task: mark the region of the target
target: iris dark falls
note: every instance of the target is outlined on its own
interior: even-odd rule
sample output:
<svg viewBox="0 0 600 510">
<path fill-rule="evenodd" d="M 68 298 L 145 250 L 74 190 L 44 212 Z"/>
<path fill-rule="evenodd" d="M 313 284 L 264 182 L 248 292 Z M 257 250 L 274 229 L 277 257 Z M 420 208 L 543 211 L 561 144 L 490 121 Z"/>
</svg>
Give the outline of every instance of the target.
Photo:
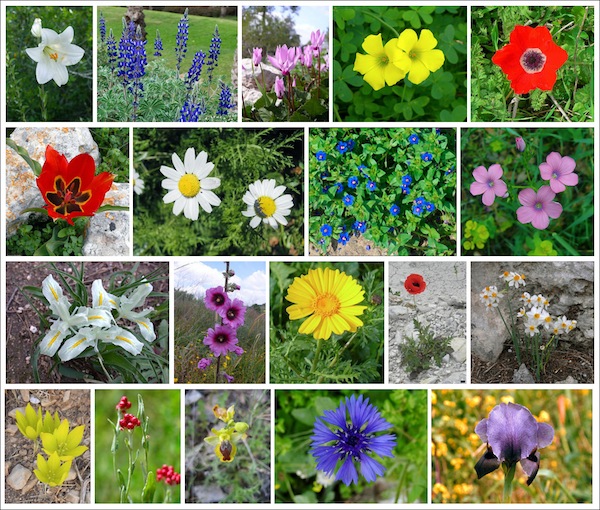
<svg viewBox="0 0 600 510">
<path fill-rule="evenodd" d="M 393 457 L 392 451 L 396 444 L 396 436 L 392 434 L 385 434 L 377 436 L 376 433 L 390 429 L 392 425 L 383 418 L 376 407 L 370 404 L 368 398 L 364 399 L 362 395 L 357 397 L 353 395 L 341 402 L 337 409 L 324 412 L 324 416 L 317 419 L 314 426 L 311 453 L 317 462 L 317 469 L 324 471 L 327 475 L 331 476 L 341 462 L 336 474 L 336 480 L 340 480 L 345 484 L 358 483 L 358 476 L 357 467 L 360 467 L 362 476 L 369 482 L 375 481 L 378 476 L 382 476 L 386 468 L 378 461 L 373 458 L 374 454 L 380 457 Z M 330 429 L 328 425 L 333 425 L 334 430 Z"/>
<path fill-rule="evenodd" d="M 527 485 L 531 484 L 536 477 L 540 464 L 540 455 L 538 450 L 551 444 L 554 436 L 554 429 L 549 424 L 538 422 L 527 408 L 517 404 L 510 403 L 497 405 L 490 413 L 488 418 L 481 421 L 477 424 L 475 431 L 482 440 L 487 443 L 487 451 L 475 466 L 478 479 L 494 471 L 504 463 L 507 468 L 512 468 L 518 461 L 528 477 Z"/>
</svg>

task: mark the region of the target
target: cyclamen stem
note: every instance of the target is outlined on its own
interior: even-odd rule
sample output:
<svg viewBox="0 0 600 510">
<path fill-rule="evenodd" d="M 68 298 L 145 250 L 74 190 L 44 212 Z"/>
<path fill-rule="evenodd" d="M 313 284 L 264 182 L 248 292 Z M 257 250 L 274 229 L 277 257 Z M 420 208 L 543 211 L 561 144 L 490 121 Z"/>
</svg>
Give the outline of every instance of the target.
<svg viewBox="0 0 600 510">
<path fill-rule="evenodd" d="M 516 464 L 513 464 L 510 468 L 506 468 L 504 464 L 503 465 L 505 474 L 503 496 L 503 503 L 510 503 L 512 495 L 512 484 L 514 477 L 516 469 Z"/>
</svg>

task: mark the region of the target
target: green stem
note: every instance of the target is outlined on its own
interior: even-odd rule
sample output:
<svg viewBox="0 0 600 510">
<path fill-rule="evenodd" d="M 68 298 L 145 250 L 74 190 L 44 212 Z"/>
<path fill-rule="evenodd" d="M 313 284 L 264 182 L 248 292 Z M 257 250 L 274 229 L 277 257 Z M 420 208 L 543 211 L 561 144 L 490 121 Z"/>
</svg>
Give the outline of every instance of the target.
<svg viewBox="0 0 600 510">
<path fill-rule="evenodd" d="M 105 367 L 101 353 L 98 351 L 97 353 L 99 362 L 103 371 L 107 378 L 107 382 L 111 383 L 113 381 L 111 376 L 109 374 Z"/>
<path fill-rule="evenodd" d="M 512 484 L 514 477 L 516 469 L 516 464 L 514 464 L 510 467 L 505 469 L 505 475 L 503 495 L 503 503 L 510 503 L 512 494 Z"/>
<path fill-rule="evenodd" d="M 43 84 L 42 83 L 39 87 L 40 92 L 41 108 L 42 119 L 43 121 L 47 121 L 47 95 Z"/>
<path fill-rule="evenodd" d="M 383 25 L 387 27 L 394 33 L 396 37 L 399 37 L 399 34 L 396 29 L 387 23 L 377 16 L 368 11 L 365 11 L 364 14 L 367 14 L 378 21 Z"/>
<path fill-rule="evenodd" d="M 127 447 L 128 453 L 128 476 L 125 495 L 127 502 L 129 499 L 129 495 L 133 470 L 132 447 L 131 443 L 132 435 L 132 431 L 128 431 L 129 437 L 125 442 Z"/>
<path fill-rule="evenodd" d="M 314 356 L 312 365 L 310 374 L 314 373 L 317 367 L 318 362 L 323 344 L 323 339 L 318 339 L 317 344 L 317 348 Z"/>
</svg>

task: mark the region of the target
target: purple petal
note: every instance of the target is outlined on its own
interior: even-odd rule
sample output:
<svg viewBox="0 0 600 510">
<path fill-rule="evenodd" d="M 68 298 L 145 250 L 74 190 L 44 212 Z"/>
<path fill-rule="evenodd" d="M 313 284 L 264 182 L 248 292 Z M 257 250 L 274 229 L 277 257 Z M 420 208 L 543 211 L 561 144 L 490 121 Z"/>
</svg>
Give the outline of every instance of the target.
<svg viewBox="0 0 600 510">
<path fill-rule="evenodd" d="M 477 182 L 483 183 L 487 182 L 488 177 L 488 173 L 487 169 L 483 166 L 478 166 L 472 173 L 473 176 Z"/>
<path fill-rule="evenodd" d="M 499 180 L 502 176 L 503 175 L 503 171 L 501 165 L 497 164 L 494 164 L 489 167 L 488 174 L 488 178 L 490 178 L 494 180 L 495 181 Z"/>
<path fill-rule="evenodd" d="M 558 193 L 563 192 L 566 188 L 566 187 L 559 179 L 555 179 L 551 178 L 549 182 L 550 187 L 551 189 L 554 193 Z"/>
<path fill-rule="evenodd" d="M 552 168 L 553 169 L 558 171 L 560 169 L 563 157 L 557 152 L 552 152 L 547 156 L 546 160 L 547 164 L 551 166 Z"/>
<path fill-rule="evenodd" d="M 520 194 L 518 196 L 519 201 L 522 205 L 532 207 L 535 203 L 537 198 L 537 194 L 532 188 L 527 188 L 518 193 Z"/>
<path fill-rule="evenodd" d="M 336 475 L 336 480 L 341 480 L 344 484 L 348 486 L 352 483 L 358 483 L 358 474 L 354 465 L 351 457 L 349 455 L 346 459 L 340 468 Z"/>
<path fill-rule="evenodd" d="M 497 196 L 501 197 L 505 196 L 508 190 L 505 182 L 501 180 L 497 180 L 499 181 L 496 181 L 493 188 L 494 192 Z"/>
<path fill-rule="evenodd" d="M 554 430 L 552 426 L 548 424 L 544 423 L 538 423 L 537 440 L 538 444 L 538 448 L 543 448 L 550 445 L 553 441 L 554 437 Z"/>
<path fill-rule="evenodd" d="M 561 214 L 563 210 L 562 206 L 560 203 L 552 201 L 548 203 L 544 204 L 544 209 L 543 209 L 548 216 L 554 219 L 558 218 Z"/>
<path fill-rule="evenodd" d="M 538 191 L 537 194 L 537 200 L 538 200 L 545 203 L 550 202 L 555 198 L 556 194 L 551 190 L 550 186 L 541 186 Z"/>
<path fill-rule="evenodd" d="M 530 455 L 529 457 L 521 459 L 520 463 L 523 470 L 528 476 L 527 485 L 531 484 L 535 478 L 539 469 L 540 461 L 540 454 L 537 452 Z"/>
<path fill-rule="evenodd" d="M 531 222 L 532 226 L 540 230 L 544 230 L 548 227 L 549 223 L 549 218 L 548 214 L 544 211 L 535 211 L 534 209 L 533 218 Z"/>
<path fill-rule="evenodd" d="M 549 164 L 544 162 L 539 165 L 540 174 L 543 180 L 550 180 L 552 177 L 553 172 L 553 168 Z"/>
<path fill-rule="evenodd" d="M 487 206 L 491 206 L 494 202 L 496 195 L 496 194 L 493 188 L 489 188 L 483 193 L 482 200 L 483 204 Z"/>
<path fill-rule="evenodd" d="M 518 208 L 516 212 L 517 214 L 518 221 L 523 224 L 531 223 L 535 215 L 535 209 L 530 206 L 523 206 Z"/>
<path fill-rule="evenodd" d="M 385 468 L 382 464 L 363 453 L 359 454 L 361 469 L 361 473 L 368 482 L 376 481 L 377 476 L 381 476 L 385 473 Z"/>
<path fill-rule="evenodd" d="M 568 186 L 574 186 L 578 184 L 578 175 L 574 173 L 570 173 L 566 174 L 562 174 L 559 178 L 558 180 L 562 183 Z"/>
<path fill-rule="evenodd" d="M 480 195 L 486 192 L 489 188 L 488 184 L 484 184 L 479 182 L 472 182 L 470 186 L 470 193 L 475 196 Z"/>
<path fill-rule="evenodd" d="M 476 472 L 479 479 L 488 474 L 496 470 L 501 464 L 497 457 L 493 453 L 489 447 L 486 452 L 479 460 L 476 464 L 475 467 Z"/>
<path fill-rule="evenodd" d="M 568 156 L 566 156 L 562 158 L 562 159 L 559 170 L 560 175 L 567 175 L 571 173 L 575 170 L 576 164 L 575 160 Z"/>
<path fill-rule="evenodd" d="M 487 419 L 483 419 L 476 425 L 475 429 L 475 433 L 479 436 L 482 441 L 487 443 L 488 442 L 487 433 L 487 429 L 488 419 L 486 418 Z"/>
</svg>

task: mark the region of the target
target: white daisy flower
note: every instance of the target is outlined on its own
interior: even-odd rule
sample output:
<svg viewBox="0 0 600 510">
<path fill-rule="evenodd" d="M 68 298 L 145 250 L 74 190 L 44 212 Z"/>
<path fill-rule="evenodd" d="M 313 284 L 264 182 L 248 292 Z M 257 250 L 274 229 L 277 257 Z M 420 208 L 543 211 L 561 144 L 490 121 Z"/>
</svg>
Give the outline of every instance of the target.
<svg viewBox="0 0 600 510">
<path fill-rule="evenodd" d="M 183 211 L 185 217 L 194 221 L 198 219 L 199 213 L 199 204 L 206 213 L 212 213 L 212 206 L 219 206 L 222 200 L 214 193 L 210 191 L 219 187 L 221 182 L 219 178 L 207 177 L 214 168 L 214 164 L 207 161 L 207 152 L 201 151 L 196 158 L 194 148 L 188 148 L 185 155 L 185 162 L 182 162 L 177 154 L 172 155 L 173 168 L 161 165 L 160 172 L 168 178 L 161 182 L 162 187 L 170 191 L 162 198 L 165 203 L 174 203 L 173 214 L 178 215 Z"/>
<path fill-rule="evenodd" d="M 241 211 L 244 216 L 252 218 L 250 222 L 250 227 L 255 228 L 262 222 L 276 229 L 278 224 L 287 225 L 287 221 L 286 217 L 290 214 L 293 203 L 292 195 L 284 194 L 287 186 L 275 186 L 276 182 L 273 178 L 255 182 L 249 186 L 249 190 L 243 195 L 243 201 L 248 207 L 247 211 Z"/>
<path fill-rule="evenodd" d="M 140 195 L 143 193 L 145 185 L 144 182 L 140 177 L 137 171 L 134 168 L 133 173 L 133 189 L 136 194 Z"/>
</svg>

